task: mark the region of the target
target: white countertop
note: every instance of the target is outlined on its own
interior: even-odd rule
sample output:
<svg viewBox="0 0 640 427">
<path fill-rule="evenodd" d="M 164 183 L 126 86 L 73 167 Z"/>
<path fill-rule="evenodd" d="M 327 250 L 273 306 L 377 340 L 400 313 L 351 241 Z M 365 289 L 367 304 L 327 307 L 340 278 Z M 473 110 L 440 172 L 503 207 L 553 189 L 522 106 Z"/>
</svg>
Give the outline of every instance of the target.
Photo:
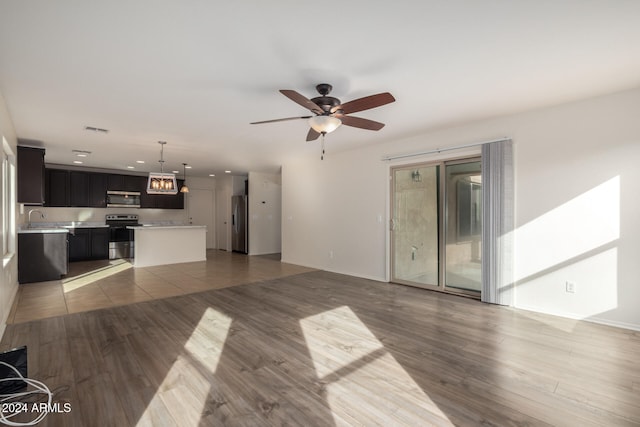
<svg viewBox="0 0 640 427">
<path fill-rule="evenodd" d="M 60 227 L 58 228 L 46 228 L 42 227 L 44 228 L 27 228 L 18 230 L 18 234 L 34 234 L 38 233 L 38 234 L 61 233 L 69 233 L 69 229 Z"/>
<path fill-rule="evenodd" d="M 104 223 L 98 222 L 84 222 L 68 221 L 66 222 L 32 222 L 31 227 L 27 227 L 26 224 L 22 226 L 21 230 L 42 229 L 46 229 L 65 228 L 69 229 L 80 228 L 105 228 L 110 227 Z"/>
<path fill-rule="evenodd" d="M 136 226 L 127 226 L 127 229 L 142 230 L 150 230 L 183 229 L 200 229 L 205 228 L 206 230 L 206 225 L 140 225 Z"/>
<path fill-rule="evenodd" d="M 75 224 L 73 225 L 63 225 L 60 227 L 67 228 L 108 228 L 109 226 L 105 224 L 92 225 L 88 224 Z"/>
</svg>

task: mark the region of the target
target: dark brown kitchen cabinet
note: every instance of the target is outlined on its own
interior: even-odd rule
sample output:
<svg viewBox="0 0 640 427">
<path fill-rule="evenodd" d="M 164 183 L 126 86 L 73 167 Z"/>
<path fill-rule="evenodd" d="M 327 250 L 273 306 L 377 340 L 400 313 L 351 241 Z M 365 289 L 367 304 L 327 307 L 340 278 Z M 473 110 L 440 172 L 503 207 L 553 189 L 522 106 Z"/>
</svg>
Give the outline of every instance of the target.
<svg viewBox="0 0 640 427">
<path fill-rule="evenodd" d="M 108 174 L 100 173 L 94 173 L 90 172 L 88 175 L 88 183 L 89 187 L 88 198 L 88 206 L 102 208 L 106 207 L 106 194 L 108 187 Z"/>
<path fill-rule="evenodd" d="M 50 207 L 70 207 L 70 180 L 69 171 L 58 169 L 46 169 L 46 193 L 45 206 Z"/>
<path fill-rule="evenodd" d="M 76 228 L 69 231 L 69 262 L 85 260 L 89 259 L 91 251 L 91 233 L 89 228 Z"/>
<path fill-rule="evenodd" d="M 142 191 L 144 190 L 142 182 L 142 179 L 144 179 L 144 186 L 146 186 L 146 177 L 132 175 L 112 174 L 108 174 L 108 190 L 113 191 Z"/>
<path fill-rule="evenodd" d="M 125 191 L 124 188 L 124 176 L 120 174 L 109 174 L 108 177 L 108 184 L 107 189 L 110 191 Z"/>
<path fill-rule="evenodd" d="M 56 207 L 106 207 L 107 174 L 81 171 L 56 169 L 46 169 L 46 191 L 45 206 Z"/>
<path fill-rule="evenodd" d="M 24 283 L 57 280 L 68 273 L 68 268 L 67 233 L 57 232 L 43 232 L 41 233 L 18 233 L 18 283 Z"/>
<path fill-rule="evenodd" d="M 109 255 L 108 244 L 109 246 L 109 229 L 105 227 L 100 227 L 96 228 L 75 228 L 70 230 L 69 237 L 69 262 L 89 260 L 108 259 Z"/>
<path fill-rule="evenodd" d="M 28 205 L 43 205 L 45 202 L 45 168 L 44 164 L 45 150 L 40 148 L 17 146 L 17 173 L 18 203 L 22 203 Z"/>
<path fill-rule="evenodd" d="M 103 227 L 98 228 L 91 228 L 91 259 L 109 259 L 109 228 Z"/>
<path fill-rule="evenodd" d="M 89 204 L 89 173 L 77 171 L 69 171 L 70 205 L 72 207 L 87 207 Z"/>
<path fill-rule="evenodd" d="M 147 176 L 112 174 L 86 171 L 55 169 L 47 168 L 45 186 L 45 206 L 56 207 L 87 207 L 106 208 L 106 190 L 117 191 L 135 191 L 140 192 L 140 208 L 168 209 L 184 209 L 184 193 L 173 195 L 151 195 L 146 193 Z M 177 180 L 179 188 L 183 185 L 184 180 Z"/>
</svg>

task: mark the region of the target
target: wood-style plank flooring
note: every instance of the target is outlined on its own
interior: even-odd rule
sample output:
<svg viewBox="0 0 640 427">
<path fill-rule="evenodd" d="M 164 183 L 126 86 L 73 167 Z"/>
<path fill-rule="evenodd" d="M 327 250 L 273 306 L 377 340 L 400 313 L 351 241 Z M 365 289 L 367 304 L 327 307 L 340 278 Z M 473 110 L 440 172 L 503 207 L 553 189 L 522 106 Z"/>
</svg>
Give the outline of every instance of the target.
<svg viewBox="0 0 640 427">
<path fill-rule="evenodd" d="M 8 325 L 0 345 L 2 349 L 28 344 L 30 376 L 46 383 L 55 393 L 54 402 L 70 402 L 71 413 L 50 413 L 40 426 L 206 426 L 229 425 L 256 426 L 288 425 L 303 426 L 384 425 L 501 426 L 505 425 L 620 426 L 640 425 L 640 336 L 636 332 L 484 304 L 475 300 L 319 271 L 310 271 L 228 287 Z"/>
</svg>

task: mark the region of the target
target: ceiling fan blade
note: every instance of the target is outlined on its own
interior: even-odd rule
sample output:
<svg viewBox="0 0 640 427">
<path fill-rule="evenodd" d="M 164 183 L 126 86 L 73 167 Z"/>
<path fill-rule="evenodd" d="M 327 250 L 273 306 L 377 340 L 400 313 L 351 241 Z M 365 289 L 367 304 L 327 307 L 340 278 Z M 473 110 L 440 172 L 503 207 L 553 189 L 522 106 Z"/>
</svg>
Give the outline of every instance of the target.
<svg viewBox="0 0 640 427">
<path fill-rule="evenodd" d="M 317 139 L 320 135 L 320 133 L 319 133 L 312 128 L 310 128 L 308 133 L 307 136 L 306 141 L 312 141 Z"/>
<path fill-rule="evenodd" d="M 297 92 L 293 90 L 280 90 L 281 93 L 300 105 L 318 114 L 324 114 L 323 110 L 317 105 L 309 99 L 305 97 Z"/>
<path fill-rule="evenodd" d="M 383 128 L 385 124 L 371 120 L 358 117 L 344 115 L 340 114 L 333 115 L 340 119 L 343 125 L 364 129 L 377 131 Z"/>
<path fill-rule="evenodd" d="M 277 122 L 293 120 L 304 119 L 308 119 L 312 117 L 313 116 L 303 116 L 299 117 L 293 117 L 277 119 L 262 121 L 254 122 L 249 123 L 251 124 L 260 124 Z"/>
<path fill-rule="evenodd" d="M 344 114 L 348 114 L 365 110 L 378 107 L 395 101 L 395 98 L 390 93 L 386 92 L 357 99 L 332 108 L 330 112 L 335 112 L 340 110 Z"/>
</svg>

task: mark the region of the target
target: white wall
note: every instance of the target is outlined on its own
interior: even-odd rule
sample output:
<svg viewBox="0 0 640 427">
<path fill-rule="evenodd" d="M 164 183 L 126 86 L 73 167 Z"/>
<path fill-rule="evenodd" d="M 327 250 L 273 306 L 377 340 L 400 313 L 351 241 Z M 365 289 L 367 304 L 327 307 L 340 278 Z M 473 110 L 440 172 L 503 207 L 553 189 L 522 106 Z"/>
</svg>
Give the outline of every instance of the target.
<svg viewBox="0 0 640 427">
<path fill-rule="evenodd" d="M 0 338 L 5 329 L 10 310 L 18 288 L 17 275 L 17 257 L 14 253 L 13 256 L 7 257 L 3 259 L 2 268 L 2 272 L 0 275 Z M 9 145 L 9 149 L 15 154 L 17 154 L 17 138 L 2 94 L 0 92 L 0 144 L 3 144 L 2 138 L 4 137 Z M 0 193 L 4 187 L 0 184 Z M 4 214 L 0 211 L 0 217 Z M 17 216 L 17 206 L 15 208 Z M 0 218 L 0 222 L 5 218 Z"/>
<path fill-rule="evenodd" d="M 386 155 L 408 153 L 494 139 L 503 136 L 513 137 L 516 168 L 516 306 L 525 309 L 640 329 L 640 263 L 636 260 L 640 241 L 640 166 L 640 88 L 564 105 L 444 129 L 403 140 L 340 153 L 333 152 L 322 161 L 315 156 L 288 162 L 283 167 L 282 239 L 283 261 L 379 280 L 388 280 L 388 256 L 389 168 L 393 165 L 457 156 L 468 153 L 457 152 L 384 163 L 380 159 Z M 574 281 L 578 287 L 575 294 L 565 292 L 565 281 Z"/>
<path fill-rule="evenodd" d="M 281 252 L 281 196 L 282 190 L 280 174 L 267 174 L 255 172 L 249 172 L 249 255 L 273 254 Z"/>
</svg>

